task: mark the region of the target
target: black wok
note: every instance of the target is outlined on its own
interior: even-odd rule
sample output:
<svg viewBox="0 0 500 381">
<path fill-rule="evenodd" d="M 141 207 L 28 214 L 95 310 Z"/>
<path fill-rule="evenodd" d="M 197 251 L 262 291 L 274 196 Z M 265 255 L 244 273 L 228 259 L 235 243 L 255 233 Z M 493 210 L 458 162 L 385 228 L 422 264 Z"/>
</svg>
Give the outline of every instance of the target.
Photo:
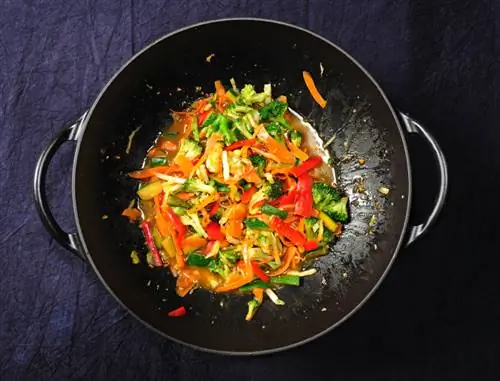
<svg viewBox="0 0 500 381">
<path fill-rule="evenodd" d="M 332 329 L 352 315 L 370 296 L 387 273 L 399 250 L 425 233 L 443 206 L 447 189 L 447 174 L 445 160 L 436 142 L 422 126 L 409 117 L 394 110 L 379 86 L 355 60 L 338 47 L 321 37 L 303 29 L 273 21 L 250 19 L 231 19 L 199 24 L 170 34 L 152 44 L 136 55 L 109 81 L 87 113 L 60 133 L 44 150 L 37 165 L 34 182 L 36 204 L 44 224 L 53 237 L 92 266 L 107 289 L 137 319 L 164 336 L 199 349 L 228 354 L 257 354 L 286 349 L 307 342 Z M 336 136 L 329 150 L 336 155 L 335 164 L 340 184 L 350 194 L 352 219 L 330 255 L 319 259 L 314 265 L 320 271 L 304 281 L 304 287 L 283 289 L 279 296 L 286 301 L 285 307 L 266 302 L 253 321 L 245 322 L 246 299 L 233 295 L 216 295 L 200 290 L 182 299 L 176 295 L 173 278 L 166 269 L 149 269 L 144 263 L 132 265 L 130 251 L 144 245 L 140 230 L 120 214 L 134 196 L 137 184 L 125 174 L 140 167 L 146 151 L 162 128 L 170 122 L 169 110 L 180 110 L 200 95 L 198 85 L 205 92 L 212 92 L 214 80 L 220 79 L 227 84 L 232 76 L 239 84 L 254 83 L 259 89 L 266 83 L 273 83 L 273 95 L 287 94 L 290 106 L 314 126 L 323 141 Z M 425 223 L 414 227 L 408 224 L 412 194 L 412 179 L 406 139 L 409 134 L 419 134 L 433 148 L 442 183 L 431 214 Z M 48 165 L 56 150 L 66 141 L 76 142 L 72 179 L 73 208 L 78 232 L 69 235 L 59 227 L 48 208 L 44 185 Z M 313 75 L 320 91 L 329 101 L 325 110 L 313 102 L 302 79 L 302 70 L 307 70 Z M 167 312 L 180 305 L 186 306 L 189 312 L 182 318 L 168 318 Z M 129 154 L 124 153 L 130 133 L 140 125 Z M 391 189 L 387 197 L 377 191 L 381 185 Z M 366 188 L 365 193 L 358 193 L 360 184 Z"/>
</svg>

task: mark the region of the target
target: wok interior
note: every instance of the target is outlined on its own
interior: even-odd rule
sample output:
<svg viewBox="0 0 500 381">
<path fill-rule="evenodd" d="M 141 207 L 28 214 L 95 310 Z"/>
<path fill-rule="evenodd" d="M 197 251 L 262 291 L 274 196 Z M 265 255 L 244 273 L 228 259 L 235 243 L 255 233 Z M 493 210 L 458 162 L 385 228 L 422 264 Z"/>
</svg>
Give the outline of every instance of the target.
<svg viewBox="0 0 500 381">
<path fill-rule="evenodd" d="M 405 227 L 407 207 L 408 179 L 407 161 L 401 135 L 390 109 L 378 90 L 362 70 L 341 52 L 326 42 L 306 32 L 280 24 L 251 20 L 235 20 L 206 24 L 182 31 L 158 42 L 135 59 L 116 76 L 94 105 L 79 147 L 75 169 L 74 193 L 80 231 L 86 248 L 101 278 L 109 288 L 136 316 L 170 337 L 206 349 L 246 353 L 280 348 L 297 343 L 319 334 L 339 321 L 361 302 L 372 289 L 391 262 Z M 315 276 L 307 278 L 301 288 L 291 287 L 277 291 L 287 305 L 277 306 L 266 302 L 252 322 L 243 321 L 249 296 L 215 295 L 201 289 L 182 299 L 175 294 L 175 282 L 167 269 L 149 269 L 144 262 L 133 266 L 129 255 L 132 249 L 145 250 L 140 230 L 119 214 L 135 196 L 137 183 L 125 174 L 140 167 L 147 150 L 161 129 L 170 123 L 169 111 L 183 109 L 203 92 L 213 92 L 213 81 L 220 78 L 227 86 L 232 76 L 240 86 L 250 82 L 260 90 L 265 83 L 273 83 L 273 96 L 286 94 L 290 107 L 310 121 L 324 141 L 337 134 L 329 152 L 344 156 L 335 166 L 340 184 L 350 195 L 352 220 L 339 241 L 333 245 L 333 254 L 319 259 L 312 265 L 320 270 Z M 324 110 L 314 103 L 302 80 L 302 70 L 309 70 L 329 104 Z M 167 312 L 181 305 L 187 306 L 188 314 L 180 319 L 167 318 Z M 352 192 L 358 176 L 363 176 L 367 191 L 364 196 Z M 129 134 L 140 125 L 129 154 L 125 153 Z M 376 193 L 381 184 L 392 189 L 387 200 Z M 353 158 L 345 157 L 346 140 Z M 358 157 L 367 161 L 365 165 L 359 166 Z M 370 226 L 374 216 L 378 221 L 375 226 Z M 320 79 L 320 63 L 324 70 Z M 211 63 L 206 59 L 213 52 Z M 376 234 L 366 234 L 371 228 Z"/>
</svg>

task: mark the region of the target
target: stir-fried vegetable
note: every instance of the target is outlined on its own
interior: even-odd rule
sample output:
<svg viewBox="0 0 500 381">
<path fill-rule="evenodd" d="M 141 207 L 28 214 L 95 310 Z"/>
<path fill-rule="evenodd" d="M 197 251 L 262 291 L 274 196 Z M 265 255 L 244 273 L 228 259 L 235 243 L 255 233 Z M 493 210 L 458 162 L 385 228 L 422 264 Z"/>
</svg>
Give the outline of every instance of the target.
<svg viewBox="0 0 500 381">
<path fill-rule="evenodd" d="M 163 134 L 149 152 L 143 169 L 130 173 L 130 177 L 140 180 L 137 209 L 131 205 L 122 213 L 133 222 L 139 220 L 149 253 L 147 263 L 154 267 L 167 266 L 177 278 L 177 292 L 181 297 L 200 286 L 216 292 L 239 292 L 253 295 L 245 319 L 250 320 L 256 315 L 265 295 L 278 306 L 286 303 L 273 291 L 282 286 L 299 286 L 301 277 L 314 274 L 316 269 L 301 269 L 306 260 L 327 254 L 329 245 L 340 235 L 344 223 L 348 221 L 348 198 L 327 179 L 318 177 L 315 169 L 325 164 L 322 159 L 311 154 L 311 150 L 304 143 L 303 131 L 297 130 L 297 121 L 288 110 L 286 97 L 272 98 L 271 85 L 265 85 L 261 93 L 253 85 L 247 84 L 239 91 L 235 82 L 231 80 L 231 89 L 226 91 L 221 81 L 216 81 L 214 94 L 196 101 L 186 111 L 174 112 L 175 128 L 169 128 L 169 134 Z M 171 310 L 170 316 L 182 316 L 186 309 Z"/>
</svg>

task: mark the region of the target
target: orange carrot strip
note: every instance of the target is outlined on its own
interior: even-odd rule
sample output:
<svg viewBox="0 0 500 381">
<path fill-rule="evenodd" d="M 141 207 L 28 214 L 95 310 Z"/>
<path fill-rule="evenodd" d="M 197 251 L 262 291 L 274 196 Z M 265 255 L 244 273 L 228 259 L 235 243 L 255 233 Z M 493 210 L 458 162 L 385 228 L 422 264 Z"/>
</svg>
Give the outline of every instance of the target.
<svg viewBox="0 0 500 381">
<path fill-rule="evenodd" d="M 321 95 L 316 87 L 316 86 L 312 77 L 309 72 L 305 71 L 303 71 L 303 78 L 307 87 L 313 98 L 322 108 L 326 107 L 327 102 Z"/>
<path fill-rule="evenodd" d="M 280 267 L 269 274 L 271 276 L 276 276 L 281 274 L 285 272 L 289 267 L 291 263 L 293 258 L 297 252 L 297 248 L 295 246 L 291 246 L 287 248 L 287 249 L 284 260 L 283 259 L 282 264 Z"/>
<path fill-rule="evenodd" d="M 252 291 L 254 295 L 254 299 L 260 304 L 264 301 L 263 300 L 264 289 L 260 288 L 253 288 Z"/>
<path fill-rule="evenodd" d="M 173 166 L 159 166 L 151 168 L 142 169 L 142 170 L 135 171 L 128 173 L 129 177 L 136 179 L 144 179 L 149 178 L 156 175 L 158 173 L 165 174 L 169 174 L 175 172 L 179 172 L 180 168 L 176 165 L 171 165 Z"/>
<path fill-rule="evenodd" d="M 296 157 L 300 160 L 303 161 L 307 160 L 309 157 L 309 155 L 305 152 L 301 150 L 293 144 L 287 139 L 285 139 L 286 144 L 287 146 L 294 155 Z"/>
<path fill-rule="evenodd" d="M 129 218 L 131 222 L 138 220 L 141 216 L 141 212 L 136 208 L 127 208 L 123 210 L 122 215 Z"/>
</svg>

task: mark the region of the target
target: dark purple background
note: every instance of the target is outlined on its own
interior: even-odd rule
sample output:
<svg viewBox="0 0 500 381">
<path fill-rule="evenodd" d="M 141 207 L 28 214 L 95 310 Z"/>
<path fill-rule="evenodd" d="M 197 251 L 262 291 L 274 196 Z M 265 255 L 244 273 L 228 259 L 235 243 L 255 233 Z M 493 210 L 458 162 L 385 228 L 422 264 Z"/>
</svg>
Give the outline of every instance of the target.
<svg viewBox="0 0 500 381">
<path fill-rule="evenodd" d="M 0 7 L 0 276 L 0 380 L 289 380 L 500 380 L 499 235 L 498 200 L 500 165 L 498 146 L 500 135 L 500 5 L 498 1 L 426 1 L 354 0 L 316 1 L 309 0 L 265 1 L 52 0 L 38 1 L 2 0 Z M 86 110 L 105 83 L 122 64 L 146 44 L 175 29 L 198 21 L 229 16 L 255 16 L 284 20 L 316 31 L 346 49 L 374 75 L 396 106 L 418 118 L 439 139 L 450 164 L 451 187 L 448 204 L 441 219 L 430 234 L 402 254 L 382 287 L 360 312 L 339 329 L 306 346 L 280 354 L 257 358 L 229 358 L 197 352 L 162 339 L 128 316 L 107 293 L 90 268 L 55 243 L 44 230 L 36 214 L 31 189 L 33 169 L 39 152 L 63 126 Z M 48 187 L 55 213 L 69 230 L 72 226 L 69 180 L 73 150 L 69 144 L 58 154 L 50 172 Z M 424 216 L 436 187 L 425 175 L 425 165 L 417 178 L 417 213 Z M 419 167 L 422 146 L 412 147 L 412 161 Z"/>
</svg>

